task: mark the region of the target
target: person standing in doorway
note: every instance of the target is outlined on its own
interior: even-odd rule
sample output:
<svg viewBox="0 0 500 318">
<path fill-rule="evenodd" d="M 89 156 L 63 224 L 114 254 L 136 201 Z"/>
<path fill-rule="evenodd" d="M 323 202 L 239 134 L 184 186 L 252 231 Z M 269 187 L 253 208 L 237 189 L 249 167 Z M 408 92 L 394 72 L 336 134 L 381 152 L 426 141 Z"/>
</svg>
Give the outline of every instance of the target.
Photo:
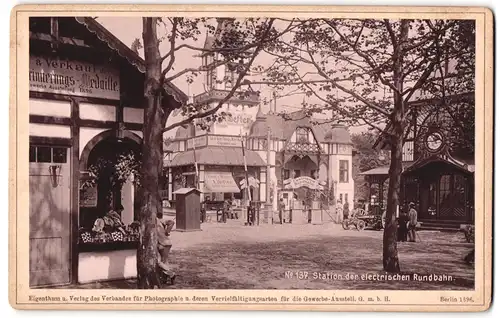
<svg viewBox="0 0 500 318">
<path fill-rule="evenodd" d="M 411 202 L 409 205 L 408 222 L 408 231 L 409 241 L 412 242 L 416 242 L 416 238 L 417 218 L 417 212 L 415 208 L 415 203 Z"/>
</svg>

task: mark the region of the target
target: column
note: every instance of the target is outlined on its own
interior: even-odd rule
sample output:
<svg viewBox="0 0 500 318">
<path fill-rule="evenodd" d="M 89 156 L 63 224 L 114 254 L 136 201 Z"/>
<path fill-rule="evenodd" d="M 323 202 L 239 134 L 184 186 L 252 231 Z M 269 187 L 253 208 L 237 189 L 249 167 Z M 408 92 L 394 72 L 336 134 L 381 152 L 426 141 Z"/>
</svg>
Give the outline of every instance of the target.
<svg viewBox="0 0 500 318">
<path fill-rule="evenodd" d="M 167 171 L 168 179 L 168 199 L 170 202 L 173 198 L 173 182 L 172 173 L 172 169 L 170 166 Z"/>
<path fill-rule="evenodd" d="M 204 186 L 205 166 L 203 165 L 198 165 L 198 189 L 201 191 L 200 196 L 200 202 L 203 202 L 204 200 Z"/>
<path fill-rule="evenodd" d="M 266 193 L 267 187 L 266 172 L 266 168 L 264 167 L 260 167 L 259 182 L 260 183 L 259 187 L 259 191 L 260 201 L 267 201 L 267 197 Z"/>
<path fill-rule="evenodd" d="M 123 185 L 121 191 L 121 202 L 124 208 L 121 217 L 122 222 L 126 225 L 131 224 L 134 220 L 134 194 L 133 175 L 131 174 Z"/>
<path fill-rule="evenodd" d="M 379 179 L 379 205 L 381 209 L 384 209 L 383 203 L 384 185 L 384 179 Z"/>
</svg>

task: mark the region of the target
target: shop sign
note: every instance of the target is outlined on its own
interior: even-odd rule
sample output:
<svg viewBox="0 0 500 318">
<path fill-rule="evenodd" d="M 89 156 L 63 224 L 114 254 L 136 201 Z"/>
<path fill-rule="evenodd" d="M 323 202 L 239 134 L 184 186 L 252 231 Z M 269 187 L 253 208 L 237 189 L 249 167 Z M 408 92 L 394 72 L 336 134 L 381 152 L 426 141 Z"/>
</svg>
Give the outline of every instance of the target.
<svg viewBox="0 0 500 318">
<path fill-rule="evenodd" d="M 30 56 L 29 75 L 30 91 L 47 92 L 51 93 L 100 98 L 118 100 L 120 99 L 120 81 L 118 69 L 112 69 L 105 65 L 99 65 L 91 63 L 47 57 L 34 56 Z"/>
<path fill-rule="evenodd" d="M 226 116 L 222 123 L 218 124 L 220 126 L 227 126 L 227 125 L 243 127 L 247 127 L 253 122 L 253 118 L 252 114 L 240 112 L 235 112 L 231 111 L 231 116 Z"/>
<path fill-rule="evenodd" d="M 97 187 L 86 187 L 88 188 L 80 189 L 80 194 L 79 203 L 80 207 L 96 207 L 97 205 Z"/>
<path fill-rule="evenodd" d="M 305 187 L 314 190 L 322 190 L 324 185 L 324 182 L 320 182 L 317 180 L 310 177 L 304 176 L 300 177 L 291 179 L 284 180 L 285 189 L 297 189 L 303 187 Z"/>
<path fill-rule="evenodd" d="M 241 137 L 237 136 L 233 136 L 213 135 L 209 135 L 208 138 L 208 145 L 210 146 L 214 146 L 235 147 L 241 147 L 242 143 L 241 142 Z"/>
<path fill-rule="evenodd" d="M 207 192 L 232 193 L 237 193 L 241 191 L 236 184 L 235 180 L 230 172 L 213 172 L 215 171 L 210 172 L 206 171 L 205 174 L 205 179 L 204 181 Z"/>
<path fill-rule="evenodd" d="M 193 147 L 198 148 L 206 146 L 207 144 L 206 136 L 199 136 L 187 140 L 187 147 L 188 149 L 192 149 Z"/>
</svg>

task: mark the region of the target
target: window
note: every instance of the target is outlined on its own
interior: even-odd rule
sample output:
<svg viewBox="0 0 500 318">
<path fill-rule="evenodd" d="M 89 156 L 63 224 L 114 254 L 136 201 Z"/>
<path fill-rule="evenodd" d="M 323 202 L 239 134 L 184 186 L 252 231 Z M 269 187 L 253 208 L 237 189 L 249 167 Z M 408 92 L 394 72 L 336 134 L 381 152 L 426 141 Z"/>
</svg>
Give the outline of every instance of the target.
<svg viewBox="0 0 500 318">
<path fill-rule="evenodd" d="M 290 178 L 290 170 L 286 169 L 284 169 L 283 172 L 283 179 L 285 180 Z"/>
<path fill-rule="evenodd" d="M 48 163 L 67 163 L 67 148 L 63 147 L 40 146 L 30 145 L 29 148 L 29 162 Z"/>
<path fill-rule="evenodd" d="M 37 148 L 37 154 L 36 156 L 37 162 L 46 163 L 48 163 L 52 161 L 51 159 L 52 154 L 51 153 L 51 147 L 44 146 L 40 146 L 38 147 Z"/>
<path fill-rule="evenodd" d="M 301 176 L 301 171 L 299 170 L 294 170 L 294 178 L 297 178 Z"/>
<path fill-rule="evenodd" d="M 230 69 L 229 65 L 226 65 L 225 68 L 225 75 L 224 79 L 225 83 L 225 87 L 230 90 L 233 86 L 234 80 L 234 72 Z"/>
<path fill-rule="evenodd" d="M 53 158 L 53 162 L 56 163 L 66 163 L 67 157 L 67 148 L 61 148 L 57 147 L 53 148 L 52 147 Z"/>
<path fill-rule="evenodd" d="M 297 143 L 307 143 L 308 141 L 308 130 L 304 128 L 298 128 L 296 131 L 296 137 Z"/>
<path fill-rule="evenodd" d="M 207 71 L 207 76 L 206 80 L 207 84 L 207 89 L 209 89 L 213 88 L 215 81 L 215 70 L 213 69 Z"/>
<path fill-rule="evenodd" d="M 314 169 L 312 171 L 311 169 L 310 177 L 314 179 L 316 179 L 316 178 L 318 174 L 318 170 Z"/>
<path fill-rule="evenodd" d="M 29 162 L 36 162 L 36 146 L 30 145 L 29 148 Z"/>
<path fill-rule="evenodd" d="M 349 181 L 349 161 L 347 160 L 340 160 L 339 163 L 339 182 L 342 183 L 348 183 Z"/>
<path fill-rule="evenodd" d="M 449 206 L 451 202 L 451 175 L 442 175 L 440 181 L 440 194 L 439 203 L 442 205 Z"/>
</svg>

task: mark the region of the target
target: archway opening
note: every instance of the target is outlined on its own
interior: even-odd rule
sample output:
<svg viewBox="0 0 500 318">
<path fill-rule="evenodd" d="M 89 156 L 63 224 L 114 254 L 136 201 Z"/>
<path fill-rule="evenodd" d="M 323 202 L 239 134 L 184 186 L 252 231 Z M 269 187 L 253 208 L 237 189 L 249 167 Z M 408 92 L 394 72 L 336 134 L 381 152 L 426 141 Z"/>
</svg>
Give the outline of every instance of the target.
<svg viewBox="0 0 500 318">
<path fill-rule="evenodd" d="M 85 164 L 83 163 L 86 174 L 83 179 L 81 188 L 85 197 L 85 193 L 91 193 L 88 197 L 92 198 L 91 202 L 84 202 L 81 193 L 80 200 L 80 227 L 91 229 L 98 218 L 101 218 L 111 211 L 118 211 L 123 208 L 120 214 L 121 221 L 126 225 L 132 223 L 137 213 L 138 200 L 136 200 L 139 183 L 139 179 L 140 163 L 142 158 L 141 153 L 141 145 L 131 138 L 118 139 L 112 135 L 107 136 L 101 136 L 101 139 L 88 151 Z"/>
</svg>

